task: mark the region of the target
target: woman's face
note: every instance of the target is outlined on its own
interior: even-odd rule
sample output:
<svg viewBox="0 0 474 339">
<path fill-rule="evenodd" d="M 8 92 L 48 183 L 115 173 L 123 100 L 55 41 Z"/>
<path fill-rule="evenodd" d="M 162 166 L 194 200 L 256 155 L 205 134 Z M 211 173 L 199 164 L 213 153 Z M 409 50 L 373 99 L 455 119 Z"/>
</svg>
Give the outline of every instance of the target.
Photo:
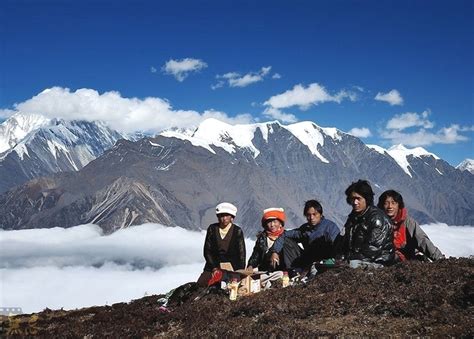
<svg viewBox="0 0 474 339">
<path fill-rule="evenodd" d="M 384 205 L 384 210 L 385 212 L 389 217 L 393 219 L 398 215 L 399 209 L 399 203 L 395 201 L 392 197 L 388 196 L 385 200 Z"/>
<path fill-rule="evenodd" d="M 269 232 L 275 232 L 280 230 L 282 226 L 280 220 L 276 219 L 271 219 L 273 220 L 268 220 L 266 223 L 266 227 Z"/>
<path fill-rule="evenodd" d="M 306 213 L 305 215 L 308 223 L 313 226 L 318 225 L 321 221 L 321 215 L 315 208 L 311 207 L 306 211 Z"/>
</svg>

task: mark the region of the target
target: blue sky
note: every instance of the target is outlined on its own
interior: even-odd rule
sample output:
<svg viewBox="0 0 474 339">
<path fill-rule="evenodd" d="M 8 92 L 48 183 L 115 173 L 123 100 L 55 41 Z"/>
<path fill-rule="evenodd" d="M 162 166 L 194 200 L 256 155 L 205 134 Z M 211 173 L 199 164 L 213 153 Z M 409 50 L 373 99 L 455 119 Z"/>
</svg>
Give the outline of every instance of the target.
<svg viewBox="0 0 474 339">
<path fill-rule="evenodd" d="M 285 123 L 309 120 L 325 127 L 336 127 L 359 136 L 366 143 L 388 147 L 401 142 L 410 147 L 421 146 L 455 165 L 465 158 L 474 158 L 473 57 L 474 10 L 472 1 L 146 1 L 24 1 L 2 0 L 0 16 L 1 40 L 0 114 L 4 119 L 17 110 L 67 118 L 101 118 L 118 127 L 155 131 L 173 125 L 186 126 L 212 116 L 234 123 L 274 120 L 278 118 Z"/>
</svg>

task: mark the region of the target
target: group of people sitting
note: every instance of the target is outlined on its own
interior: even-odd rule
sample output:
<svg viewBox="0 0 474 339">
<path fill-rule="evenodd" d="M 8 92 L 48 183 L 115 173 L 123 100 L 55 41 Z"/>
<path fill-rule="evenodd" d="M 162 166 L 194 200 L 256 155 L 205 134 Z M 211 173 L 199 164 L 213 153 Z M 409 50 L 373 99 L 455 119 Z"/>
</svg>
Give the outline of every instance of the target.
<svg viewBox="0 0 474 339">
<path fill-rule="evenodd" d="M 379 198 L 378 204 L 374 207 L 374 193 L 368 181 L 360 180 L 351 184 L 345 191 L 346 201 L 353 208 L 343 228 L 323 216 L 323 208 L 317 200 L 306 201 L 303 212 L 307 222 L 298 228 L 290 230 L 285 229 L 286 214 L 282 208 L 271 208 L 264 210 L 261 222 L 263 231 L 258 234 L 253 251 L 246 266 L 246 254 L 243 230 L 233 222 L 238 210 L 235 206 L 226 202 L 217 205 L 216 212 L 218 222 L 210 225 L 207 231 L 204 247 L 205 268 L 198 280 L 198 285 L 207 286 L 215 280 L 217 274 L 221 274 L 221 263 L 230 263 L 234 270 L 244 269 L 271 272 L 288 271 L 291 275 L 310 276 L 313 272 L 315 262 L 330 265 L 337 263 L 347 263 L 352 267 L 371 267 L 375 268 L 390 265 L 397 262 L 421 258 L 434 261 L 445 257 L 440 250 L 434 245 L 415 220 L 408 215 L 401 194 L 393 190 L 385 191 Z"/>
</svg>

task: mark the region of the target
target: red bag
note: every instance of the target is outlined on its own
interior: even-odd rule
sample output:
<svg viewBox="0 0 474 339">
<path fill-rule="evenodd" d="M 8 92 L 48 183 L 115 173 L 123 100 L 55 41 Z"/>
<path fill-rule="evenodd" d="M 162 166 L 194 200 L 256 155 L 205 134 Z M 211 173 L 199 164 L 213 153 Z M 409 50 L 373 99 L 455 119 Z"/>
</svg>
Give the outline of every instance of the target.
<svg viewBox="0 0 474 339">
<path fill-rule="evenodd" d="M 212 277 L 211 278 L 208 282 L 208 287 L 212 286 L 218 283 L 220 283 L 223 277 L 223 272 L 220 270 L 218 269 L 212 273 Z"/>
</svg>

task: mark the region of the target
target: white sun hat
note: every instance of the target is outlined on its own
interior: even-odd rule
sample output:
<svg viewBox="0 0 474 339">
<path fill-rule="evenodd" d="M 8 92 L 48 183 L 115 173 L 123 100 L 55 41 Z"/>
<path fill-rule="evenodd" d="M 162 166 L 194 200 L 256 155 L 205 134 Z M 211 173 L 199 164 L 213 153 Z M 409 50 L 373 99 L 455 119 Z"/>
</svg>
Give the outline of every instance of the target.
<svg viewBox="0 0 474 339">
<path fill-rule="evenodd" d="M 216 215 L 222 214 L 226 213 L 232 215 L 234 218 L 236 215 L 237 211 L 237 207 L 232 204 L 227 202 L 225 202 L 218 204 L 216 207 Z"/>
</svg>

